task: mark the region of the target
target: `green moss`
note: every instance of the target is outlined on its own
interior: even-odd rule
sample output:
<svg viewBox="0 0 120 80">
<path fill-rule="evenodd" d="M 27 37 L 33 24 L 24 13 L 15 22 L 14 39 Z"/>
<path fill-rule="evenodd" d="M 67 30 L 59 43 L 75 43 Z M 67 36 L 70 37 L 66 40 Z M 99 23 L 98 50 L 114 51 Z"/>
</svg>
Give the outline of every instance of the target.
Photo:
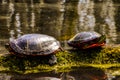
<svg viewBox="0 0 120 80">
<path fill-rule="evenodd" d="M 84 50 L 70 50 L 62 52 L 60 52 L 56 54 L 58 61 L 57 65 L 51 66 L 47 64 L 48 58 L 46 57 L 23 57 L 23 58 L 12 55 L 2 56 L 0 56 L 0 71 L 2 72 L 7 71 L 20 73 L 24 74 L 31 73 L 43 72 L 52 71 L 54 70 L 58 72 L 66 72 L 72 70 L 74 66 L 75 67 L 86 66 L 90 66 L 100 68 L 105 68 L 116 67 L 120 67 L 120 49 L 119 45 L 118 47 L 108 47 L 92 49 Z"/>
</svg>

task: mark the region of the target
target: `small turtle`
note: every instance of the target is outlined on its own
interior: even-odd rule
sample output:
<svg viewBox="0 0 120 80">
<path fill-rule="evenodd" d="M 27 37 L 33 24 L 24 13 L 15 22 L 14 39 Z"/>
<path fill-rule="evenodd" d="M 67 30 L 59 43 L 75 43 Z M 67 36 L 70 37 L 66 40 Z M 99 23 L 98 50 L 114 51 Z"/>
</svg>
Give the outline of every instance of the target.
<svg viewBox="0 0 120 80">
<path fill-rule="evenodd" d="M 106 41 L 106 36 L 104 35 L 102 35 L 96 32 L 92 31 L 86 32 L 88 31 L 83 31 L 85 32 L 81 32 L 77 34 L 72 38 L 68 41 L 68 45 L 74 48 L 85 49 L 97 47 L 101 47 L 101 46 L 105 45 Z"/>
<path fill-rule="evenodd" d="M 9 43 L 8 42 L 5 46 L 8 51 L 13 54 L 20 56 L 40 56 L 49 55 L 50 57 L 48 63 L 51 65 L 56 63 L 57 61 L 57 57 L 56 59 L 55 53 L 57 53 L 57 52 L 62 50 L 61 46 L 60 45 L 59 41 L 57 41 L 54 37 L 42 34 L 27 34 L 25 35 L 24 35 L 16 39 L 10 40 Z"/>
</svg>

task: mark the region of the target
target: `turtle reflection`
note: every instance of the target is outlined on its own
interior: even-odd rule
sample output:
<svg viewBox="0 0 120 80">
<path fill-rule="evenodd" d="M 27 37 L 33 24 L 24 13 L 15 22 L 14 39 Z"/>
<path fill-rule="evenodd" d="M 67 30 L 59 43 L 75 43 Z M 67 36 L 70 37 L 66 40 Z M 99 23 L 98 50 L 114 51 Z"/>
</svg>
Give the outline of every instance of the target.
<svg viewBox="0 0 120 80">
<path fill-rule="evenodd" d="M 77 70 L 75 67 L 75 70 L 67 73 L 63 73 L 65 74 L 63 75 L 62 80 L 107 80 L 108 78 L 104 71 L 100 69 L 91 67 L 79 67 Z"/>
<path fill-rule="evenodd" d="M 12 80 L 17 80 L 19 78 L 21 80 L 107 80 L 108 78 L 106 73 L 102 70 L 97 68 L 89 67 L 80 67 L 78 68 L 74 67 L 71 69 L 75 69 L 75 70 L 68 72 L 55 73 L 53 72 L 46 72 L 33 74 L 19 75 L 16 76 L 15 74 L 13 78 L 12 76 Z"/>
</svg>

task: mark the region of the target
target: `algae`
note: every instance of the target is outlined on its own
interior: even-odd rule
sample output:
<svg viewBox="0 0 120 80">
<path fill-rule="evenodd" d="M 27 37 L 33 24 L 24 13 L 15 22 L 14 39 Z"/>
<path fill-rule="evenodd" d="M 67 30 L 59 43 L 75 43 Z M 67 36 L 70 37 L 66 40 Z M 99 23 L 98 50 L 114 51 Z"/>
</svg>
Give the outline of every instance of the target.
<svg viewBox="0 0 120 80">
<path fill-rule="evenodd" d="M 5 56 L 1 55 L 0 58 L 0 72 L 15 72 L 24 74 L 31 73 L 46 72 L 50 71 L 65 72 L 71 71 L 73 68 L 74 67 L 81 67 L 81 66 L 85 67 L 89 66 L 98 68 L 105 69 L 113 67 L 120 67 L 120 47 L 118 46 L 116 47 L 108 47 L 98 48 L 83 50 L 79 50 L 75 49 L 67 50 L 63 52 L 59 52 L 56 54 L 58 61 L 58 63 L 53 66 L 48 65 L 48 58 L 44 56 L 40 57 L 20 57 L 12 55 L 9 55 L 11 54 Z"/>
</svg>

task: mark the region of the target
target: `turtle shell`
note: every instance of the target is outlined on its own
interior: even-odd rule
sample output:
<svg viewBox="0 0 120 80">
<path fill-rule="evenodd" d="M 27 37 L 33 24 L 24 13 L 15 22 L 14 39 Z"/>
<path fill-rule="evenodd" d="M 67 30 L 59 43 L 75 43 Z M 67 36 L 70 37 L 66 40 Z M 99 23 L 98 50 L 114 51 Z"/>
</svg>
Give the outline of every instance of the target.
<svg viewBox="0 0 120 80">
<path fill-rule="evenodd" d="M 15 51 L 15 55 L 17 52 L 18 54 L 33 55 L 48 55 L 53 53 L 59 49 L 60 48 L 60 44 L 59 41 L 58 41 L 53 37 L 47 35 L 39 34 L 28 34 L 24 35 L 20 37 L 9 42 L 10 47 L 14 50 L 12 51 Z"/>
<path fill-rule="evenodd" d="M 105 41 L 106 39 L 105 35 L 102 35 L 98 33 L 93 31 L 87 32 L 83 31 L 85 32 L 81 32 L 77 34 L 72 38 L 68 41 L 68 45 L 76 48 L 80 48 L 84 49 L 94 47 L 103 46 L 104 45 L 106 41 Z"/>
</svg>

